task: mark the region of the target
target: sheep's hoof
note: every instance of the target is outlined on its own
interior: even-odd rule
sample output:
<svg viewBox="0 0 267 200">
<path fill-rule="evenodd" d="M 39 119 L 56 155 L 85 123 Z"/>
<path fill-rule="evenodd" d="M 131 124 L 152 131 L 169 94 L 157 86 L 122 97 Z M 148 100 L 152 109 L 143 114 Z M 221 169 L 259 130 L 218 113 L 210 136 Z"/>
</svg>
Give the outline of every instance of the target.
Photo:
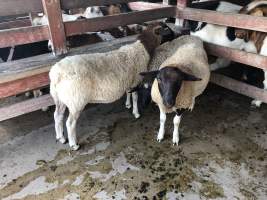
<svg viewBox="0 0 267 200">
<path fill-rule="evenodd" d="M 127 109 L 130 109 L 132 107 L 131 104 L 127 104 L 125 105 Z"/>
<path fill-rule="evenodd" d="M 72 144 L 71 149 L 73 151 L 77 151 L 80 147 L 80 145 L 75 145 L 77 144 L 73 145 Z"/>
<path fill-rule="evenodd" d="M 157 138 L 157 142 L 161 143 L 161 142 L 163 139 L 164 138 L 158 137 Z"/>
<path fill-rule="evenodd" d="M 178 146 L 179 145 L 178 142 L 177 143 L 173 143 L 173 146 Z"/>
<path fill-rule="evenodd" d="M 262 102 L 258 100 L 253 100 L 251 103 L 251 107 L 254 108 L 259 108 L 261 106 Z"/>
<path fill-rule="evenodd" d="M 179 144 L 179 139 L 177 138 L 173 138 L 173 146 L 178 146 Z"/>
<path fill-rule="evenodd" d="M 138 119 L 139 119 L 141 115 L 138 113 L 137 114 L 133 114 L 137 120 Z"/>
<path fill-rule="evenodd" d="M 58 139 L 55 141 L 62 143 L 62 144 L 66 144 L 67 143 L 67 139 L 64 138 L 66 137 L 62 137 Z"/>
</svg>

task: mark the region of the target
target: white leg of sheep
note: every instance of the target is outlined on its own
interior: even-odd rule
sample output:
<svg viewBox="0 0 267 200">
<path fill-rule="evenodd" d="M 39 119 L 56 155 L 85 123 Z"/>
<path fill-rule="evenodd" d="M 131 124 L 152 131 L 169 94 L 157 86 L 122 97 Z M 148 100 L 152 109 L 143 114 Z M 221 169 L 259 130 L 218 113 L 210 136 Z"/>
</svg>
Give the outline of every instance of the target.
<svg viewBox="0 0 267 200">
<path fill-rule="evenodd" d="M 57 101 L 56 106 L 54 114 L 55 125 L 56 135 L 56 140 L 64 144 L 66 143 L 66 140 L 63 134 L 64 130 L 63 132 L 63 124 L 64 114 L 66 107 L 64 104 L 58 102 Z"/>
<path fill-rule="evenodd" d="M 174 127 L 173 134 L 173 145 L 178 145 L 179 141 L 179 127 L 181 119 L 181 115 L 176 115 L 173 120 Z"/>
<path fill-rule="evenodd" d="M 157 137 L 157 141 L 160 142 L 163 140 L 165 132 L 165 127 L 166 117 L 166 113 L 164 112 L 160 109 L 160 126 L 159 131 Z"/>
<path fill-rule="evenodd" d="M 76 127 L 77 121 L 79 117 L 81 112 L 79 110 L 78 112 L 72 113 L 70 111 L 66 124 L 68 135 L 69 144 L 71 148 L 71 149 L 75 151 L 79 149 L 80 146 L 78 145 L 77 140 L 76 131 Z"/>
<path fill-rule="evenodd" d="M 133 92 L 132 94 L 133 106 L 133 114 L 135 117 L 136 118 L 140 118 L 140 115 L 138 109 L 138 93 L 137 92 Z"/>
<path fill-rule="evenodd" d="M 131 93 L 127 91 L 126 94 L 127 94 L 126 98 L 126 102 L 125 105 L 127 109 L 130 109 L 132 107 L 131 102 Z"/>
<path fill-rule="evenodd" d="M 260 107 L 262 103 L 262 101 L 258 100 L 256 100 L 256 99 L 252 101 L 251 104 L 253 107 Z M 267 71 L 263 71 L 264 73 L 264 79 L 263 84 L 264 88 L 263 89 L 267 91 Z"/>
</svg>

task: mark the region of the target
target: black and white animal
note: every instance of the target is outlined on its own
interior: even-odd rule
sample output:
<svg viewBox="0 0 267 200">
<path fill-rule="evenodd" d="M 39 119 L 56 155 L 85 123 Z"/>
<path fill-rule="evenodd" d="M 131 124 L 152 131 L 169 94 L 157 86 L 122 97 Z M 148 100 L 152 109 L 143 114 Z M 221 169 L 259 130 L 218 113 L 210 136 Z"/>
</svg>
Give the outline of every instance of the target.
<svg viewBox="0 0 267 200">
<path fill-rule="evenodd" d="M 56 109 L 54 114 L 56 135 L 56 139 L 63 143 L 67 142 L 63 134 L 63 118 L 66 107 L 69 111 L 69 116 L 66 123 L 67 128 L 69 145 L 73 150 L 77 150 L 79 147 L 76 135 L 76 123 L 84 107 L 89 103 L 110 103 L 115 101 L 122 97 L 125 92 L 129 91 L 140 83 L 141 79 L 139 73 L 143 71 L 147 71 L 147 67 L 155 48 L 160 44 L 161 38 L 160 34 L 162 30 L 161 26 L 157 25 L 154 25 L 149 27 L 139 36 L 137 41 L 132 44 L 126 45 L 116 50 L 105 53 L 99 53 L 79 55 L 67 57 L 54 65 L 51 69 L 49 75 L 51 81 L 50 86 L 50 93 L 56 105 Z M 137 101 L 138 97 L 136 91 L 133 94 L 133 113 L 136 118 L 140 117 L 137 106 Z"/>
<path fill-rule="evenodd" d="M 151 92 L 152 100 L 158 105 L 160 112 L 160 126 L 157 139 L 160 143 L 163 140 L 165 132 L 166 113 L 171 113 L 175 111 L 176 115 L 173 120 L 174 125 L 173 136 L 173 144 L 178 146 L 179 140 L 179 126 L 182 114 L 187 110 L 192 110 L 194 107 L 196 97 L 200 95 L 205 89 L 209 81 L 210 73 L 208 59 L 201 40 L 199 38 L 191 36 L 183 36 L 176 39 L 168 44 L 176 45 L 176 49 L 171 48 L 165 49 L 169 52 L 158 54 L 159 57 L 154 57 L 158 62 L 162 62 L 158 70 L 141 73 L 141 75 L 150 77 L 154 79 Z M 170 57 L 169 54 L 173 54 Z"/>
<path fill-rule="evenodd" d="M 243 39 L 248 42 L 252 42 L 254 46 L 255 49 L 254 49 L 253 53 L 257 53 L 264 56 L 267 56 L 267 33 L 242 29 L 235 28 L 235 34 L 237 38 Z M 250 3 L 242 8 L 239 12 L 240 14 L 253 15 L 251 16 L 262 17 L 266 17 L 267 15 L 267 1 L 261 1 L 257 0 Z M 267 91 L 267 71 L 263 69 L 264 76 L 263 85 L 263 89 Z M 262 102 L 263 101 L 258 100 L 254 100 L 251 102 L 252 106 L 259 107 L 261 106 Z"/>
<path fill-rule="evenodd" d="M 202 39 L 203 41 L 214 44 L 228 47 L 236 49 L 245 50 L 249 52 L 255 52 L 255 46 L 252 42 L 248 41 L 244 41 L 244 39 L 237 38 L 235 35 L 235 29 L 231 27 L 222 26 L 218 25 L 210 24 L 204 22 L 188 21 L 189 26 L 191 35 L 196 36 Z M 231 3 L 223 1 L 216 1 L 209 4 L 205 4 L 205 7 L 201 7 L 201 9 L 205 9 L 217 11 L 222 12 L 234 13 L 238 13 L 242 7 L 238 5 Z M 221 68 L 229 66 L 231 62 L 230 60 L 223 58 L 218 58 L 214 64 L 213 62 L 210 66 L 212 71 Z"/>
</svg>

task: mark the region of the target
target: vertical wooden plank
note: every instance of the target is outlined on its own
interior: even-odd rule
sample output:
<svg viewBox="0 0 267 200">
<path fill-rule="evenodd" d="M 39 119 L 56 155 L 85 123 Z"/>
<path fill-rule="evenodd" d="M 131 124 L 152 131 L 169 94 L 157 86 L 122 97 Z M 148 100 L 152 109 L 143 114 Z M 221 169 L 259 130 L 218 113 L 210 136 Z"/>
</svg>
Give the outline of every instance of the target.
<svg viewBox="0 0 267 200">
<path fill-rule="evenodd" d="M 177 0 L 177 8 L 181 10 L 182 10 L 187 7 L 189 3 L 191 3 L 192 0 Z M 185 26 L 185 20 L 177 18 L 176 19 L 175 25 L 183 27 Z"/>
<path fill-rule="evenodd" d="M 50 40 L 52 41 L 53 47 L 53 51 L 55 55 L 59 55 L 67 53 L 66 41 L 66 37 L 65 33 L 63 20 L 62 17 L 62 13 L 60 4 L 60 0 L 42 0 L 44 11 L 48 19 L 49 30 L 50 32 Z"/>
</svg>

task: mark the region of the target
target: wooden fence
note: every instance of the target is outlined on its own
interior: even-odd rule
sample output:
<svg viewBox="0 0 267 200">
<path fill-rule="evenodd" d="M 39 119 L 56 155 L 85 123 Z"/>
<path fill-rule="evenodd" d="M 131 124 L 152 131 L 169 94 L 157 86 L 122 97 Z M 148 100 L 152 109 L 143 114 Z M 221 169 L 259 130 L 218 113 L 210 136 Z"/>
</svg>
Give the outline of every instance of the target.
<svg viewBox="0 0 267 200">
<path fill-rule="evenodd" d="M 49 84 L 48 73 L 51 66 L 63 56 L 91 52 L 102 52 L 132 42 L 134 37 L 130 37 L 74 49 L 67 50 L 66 45 L 66 37 L 83 33 L 103 30 L 120 26 L 170 17 L 174 17 L 180 19 L 182 25 L 184 20 L 191 20 L 202 21 L 214 24 L 237 27 L 259 31 L 267 32 L 267 18 L 256 17 L 238 14 L 222 13 L 186 7 L 192 2 L 188 0 L 178 0 L 176 5 L 169 5 L 167 0 L 164 4 L 160 4 L 141 2 L 136 2 L 132 0 L 90 0 L 86 1 L 82 0 L 7 0 L 0 0 L 0 16 L 20 15 L 24 16 L 28 13 L 33 13 L 44 12 L 48 17 L 48 25 L 42 26 L 31 26 L 30 20 L 26 18 L 0 23 L 0 48 L 36 42 L 46 40 L 51 40 L 55 50 L 55 56 L 48 54 L 0 64 L 0 98 L 4 98 L 27 91 L 39 88 Z M 134 12 L 89 19 L 82 19 L 77 21 L 67 22 L 63 22 L 61 13 L 61 9 L 69 9 L 92 6 L 106 5 L 127 2 Z M 263 69 L 267 69 L 267 58 L 263 56 L 258 55 L 224 47 L 210 44 L 206 44 L 206 48 L 208 53 L 216 56 L 228 58 L 235 61 Z M 0 108 L 0 121 L 4 120 L 37 110 L 42 107 L 54 104 L 48 94 L 41 97 L 5 107 Z M 237 81 L 219 74 L 214 74 L 211 79 L 212 82 L 229 89 L 248 96 L 259 99 L 267 103 L 267 92 L 261 89 Z"/>
</svg>

